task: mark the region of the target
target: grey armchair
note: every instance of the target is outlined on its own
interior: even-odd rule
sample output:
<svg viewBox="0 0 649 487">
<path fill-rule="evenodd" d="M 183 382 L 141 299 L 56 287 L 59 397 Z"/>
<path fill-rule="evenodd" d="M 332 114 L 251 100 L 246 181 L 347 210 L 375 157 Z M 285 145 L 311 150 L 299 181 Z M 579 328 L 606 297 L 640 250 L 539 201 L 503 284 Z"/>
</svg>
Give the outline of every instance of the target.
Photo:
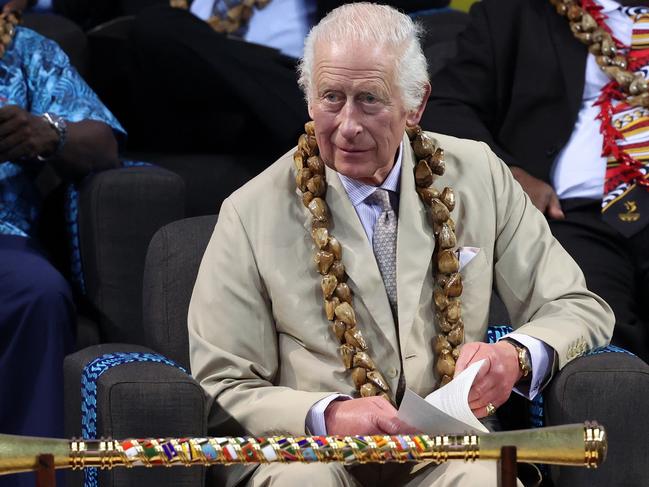
<svg viewBox="0 0 649 487">
<path fill-rule="evenodd" d="M 610 448 L 608 459 L 601 469 L 593 471 L 580 468 L 558 468 L 553 470 L 552 477 L 556 486 L 641 486 L 649 476 L 649 453 L 644 445 L 649 434 L 649 424 L 643 420 L 644 411 L 649 410 L 649 366 L 635 357 L 624 353 L 604 353 L 575 360 L 557 375 L 545 394 L 546 424 L 566 424 L 594 418 L 607 427 Z M 199 387 L 193 379 L 172 367 L 155 364 L 129 364 L 102 375 L 98 382 L 97 402 L 98 434 L 108 436 L 141 436 L 232 434 L 234 426 L 221 411 L 206 411 L 205 402 Z M 216 220 L 216 216 L 204 216 L 178 221 L 164 227 L 156 233 L 149 246 L 144 277 L 144 326 L 147 346 L 188 368 L 188 349 L 186 315 L 199 264 Z M 203 473 L 200 469 L 161 469 L 159 474 L 154 469 L 146 471 L 134 469 L 105 475 L 106 485 L 151 485 L 154 478 L 157 485 L 202 485 Z M 129 346 L 110 345 L 80 352 L 66 360 L 66 391 L 71 399 L 68 403 L 72 424 L 79 424 L 79 376 L 84 364 L 100 353 L 118 350 L 142 350 Z"/>
</svg>

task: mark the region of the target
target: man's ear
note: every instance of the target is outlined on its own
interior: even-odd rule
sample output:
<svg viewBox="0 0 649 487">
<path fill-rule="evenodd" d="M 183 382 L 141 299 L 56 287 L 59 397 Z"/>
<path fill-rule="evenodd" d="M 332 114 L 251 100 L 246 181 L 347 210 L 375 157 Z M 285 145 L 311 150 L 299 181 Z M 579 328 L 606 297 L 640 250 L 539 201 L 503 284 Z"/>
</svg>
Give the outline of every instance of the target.
<svg viewBox="0 0 649 487">
<path fill-rule="evenodd" d="M 408 113 L 406 117 L 406 124 L 411 127 L 418 124 L 422 116 L 426 106 L 429 97 L 431 92 L 431 86 L 429 82 L 427 82 L 424 88 L 425 92 L 419 105 L 416 109 Z"/>
</svg>

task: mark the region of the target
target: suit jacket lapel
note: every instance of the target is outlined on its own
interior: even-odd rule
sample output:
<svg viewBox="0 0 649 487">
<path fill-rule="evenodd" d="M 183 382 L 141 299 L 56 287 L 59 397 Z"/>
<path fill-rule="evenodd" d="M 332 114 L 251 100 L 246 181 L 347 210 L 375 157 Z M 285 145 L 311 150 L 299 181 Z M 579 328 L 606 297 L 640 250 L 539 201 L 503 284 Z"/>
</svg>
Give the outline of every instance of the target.
<svg viewBox="0 0 649 487">
<path fill-rule="evenodd" d="M 354 300 L 362 300 L 387 342 L 391 344 L 398 357 L 396 328 L 382 278 L 372 249 L 359 218 L 336 172 L 326 167 L 326 177 L 329 184 L 326 197 L 332 216 L 331 232 L 339 241 L 343 247 L 342 259 L 349 277 L 356 289 Z M 361 330 L 367 326 L 371 323 L 361 323 Z"/>
<path fill-rule="evenodd" d="M 550 2 L 546 2 L 544 6 L 546 10 L 546 17 L 548 24 L 548 29 L 555 48 L 555 55 L 557 56 L 564 78 L 566 90 L 566 99 L 570 106 L 570 113 L 577 114 L 580 107 L 583 93 L 587 54 L 587 47 L 578 41 L 571 32 L 567 19 L 558 14 L 554 9 Z"/>
<path fill-rule="evenodd" d="M 400 196 L 397 247 L 397 294 L 400 342 L 403 351 L 414 320 L 416 310 L 421 298 L 421 290 L 425 279 L 430 271 L 431 258 L 435 245 L 435 241 L 428 214 L 415 190 L 414 175 L 415 158 L 407 136 L 404 136 L 402 166 L 400 184 Z"/>
</svg>

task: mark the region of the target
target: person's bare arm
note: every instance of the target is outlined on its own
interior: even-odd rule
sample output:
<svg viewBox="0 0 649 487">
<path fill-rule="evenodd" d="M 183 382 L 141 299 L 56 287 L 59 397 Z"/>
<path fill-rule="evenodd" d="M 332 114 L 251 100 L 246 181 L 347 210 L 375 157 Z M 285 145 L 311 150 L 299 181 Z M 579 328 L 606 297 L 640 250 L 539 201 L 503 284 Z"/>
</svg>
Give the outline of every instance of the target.
<svg viewBox="0 0 649 487">
<path fill-rule="evenodd" d="M 117 142 L 112 130 L 106 123 L 90 120 L 75 122 L 67 122 L 67 135 L 61 151 L 57 153 L 59 136 L 56 130 L 40 116 L 32 114 L 18 106 L 11 105 L 0 108 L 0 160 L 9 160 L 13 161 L 32 160 L 40 156 L 47 158 L 51 156 L 51 163 L 64 177 L 78 179 L 92 172 L 118 167 Z"/>
</svg>

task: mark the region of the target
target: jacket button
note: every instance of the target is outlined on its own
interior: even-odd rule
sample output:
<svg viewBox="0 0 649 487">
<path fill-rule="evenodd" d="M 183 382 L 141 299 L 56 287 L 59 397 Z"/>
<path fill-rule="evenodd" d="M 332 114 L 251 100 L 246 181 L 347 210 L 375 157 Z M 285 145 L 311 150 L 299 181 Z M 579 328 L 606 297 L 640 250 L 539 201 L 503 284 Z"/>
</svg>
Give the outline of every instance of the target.
<svg viewBox="0 0 649 487">
<path fill-rule="evenodd" d="M 390 378 L 396 378 L 398 374 L 397 370 L 393 367 L 392 367 L 388 369 L 387 374 Z"/>
</svg>

